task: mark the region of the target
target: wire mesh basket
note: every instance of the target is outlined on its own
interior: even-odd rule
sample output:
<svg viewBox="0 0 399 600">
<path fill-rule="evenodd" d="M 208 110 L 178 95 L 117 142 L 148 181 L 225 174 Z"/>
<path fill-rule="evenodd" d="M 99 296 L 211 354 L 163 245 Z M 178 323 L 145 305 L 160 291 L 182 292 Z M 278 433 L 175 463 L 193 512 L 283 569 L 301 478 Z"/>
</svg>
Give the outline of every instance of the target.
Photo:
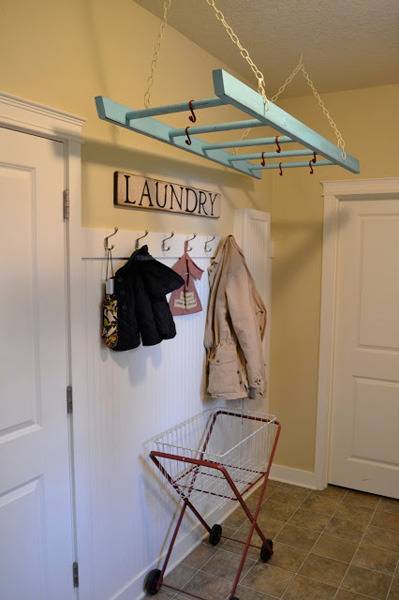
<svg viewBox="0 0 399 600">
<path fill-rule="evenodd" d="M 244 546 L 232 586 L 230 599 L 236 599 L 235 593 L 237 589 L 249 548 L 259 548 L 261 561 L 267 562 L 273 554 L 273 541 L 265 536 L 257 521 L 271 466 L 280 434 L 281 426 L 275 417 L 263 413 L 216 408 L 203 412 L 168 430 L 153 439 L 150 457 L 164 477 L 179 495 L 182 505 L 163 564 L 162 569 L 152 569 L 146 576 L 145 591 L 151 595 L 158 593 L 162 585 L 175 591 L 183 591 L 163 581 L 176 539 L 186 510 L 190 510 L 208 533 L 209 544 L 217 545 L 223 537 Z M 211 503 L 210 519 L 220 505 L 230 500 L 238 501 L 250 523 L 249 529 L 245 540 L 223 535 L 223 527 L 218 523 L 210 524 L 206 511 L 206 500 Z M 249 507 L 244 497 L 259 481 L 260 488 L 254 513 Z M 251 542 L 255 530 L 263 545 L 257 546 Z M 183 590 L 185 594 L 202 600 L 202 597 Z"/>
<path fill-rule="evenodd" d="M 213 496 L 211 507 L 215 508 L 215 502 L 222 503 L 228 500 L 236 501 L 237 498 L 223 472 L 215 468 L 215 464 L 225 468 L 240 494 L 244 494 L 250 489 L 265 475 L 276 431 L 276 418 L 263 413 L 237 410 L 211 409 L 193 417 L 163 433 L 153 440 L 153 449 L 162 456 L 157 456 L 163 473 L 182 498 L 189 497 L 196 506 L 206 502 L 202 495 Z M 199 461 L 200 464 L 192 464 L 192 460 Z"/>
</svg>

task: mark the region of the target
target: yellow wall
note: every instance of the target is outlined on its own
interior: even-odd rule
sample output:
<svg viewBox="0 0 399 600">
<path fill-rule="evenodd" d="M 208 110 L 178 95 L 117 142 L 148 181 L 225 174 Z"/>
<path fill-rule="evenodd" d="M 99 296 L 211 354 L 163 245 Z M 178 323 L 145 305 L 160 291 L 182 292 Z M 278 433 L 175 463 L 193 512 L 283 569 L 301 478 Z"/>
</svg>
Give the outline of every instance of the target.
<svg viewBox="0 0 399 600">
<path fill-rule="evenodd" d="M 87 119 L 83 152 L 83 223 L 88 226 L 109 227 L 114 225 L 134 229 L 227 234 L 232 228 L 233 208 L 247 206 L 271 211 L 275 254 L 273 265 L 273 314 L 270 386 L 273 410 L 281 418 L 284 430 L 277 462 L 304 469 L 313 469 L 318 359 L 322 233 L 322 204 L 320 180 L 352 177 L 340 169 L 327 167 L 310 176 L 305 171 L 289 170 L 280 178 L 276 172 L 268 172 L 260 183 L 143 137 L 106 124 L 97 118 L 93 98 L 100 93 L 135 107 L 141 107 L 153 44 L 159 25 L 159 20 L 130 0 L 31 0 L 2 0 L 0 7 L 0 88 L 7 92 L 72 112 Z M 325 95 L 326 101 L 348 141 L 348 150 L 361 159 L 361 177 L 399 176 L 397 158 L 399 89 L 398 85 Z M 222 217 L 219 221 L 186 216 L 115 209 L 112 202 L 112 174 L 115 169 L 131 170 L 220 190 L 223 194 Z M 222 66 L 219 61 L 173 29 L 168 27 L 153 91 L 153 105 L 212 96 L 211 70 Z M 284 100 L 282 106 L 322 133 L 330 136 L 329 129 L 312 97 Z M 237 118 L 235 111 L 223 109 L 225 118 Z M 213 110 L 205 120 L 217 119 Z"/>
<path fill-rule="evenodd" d="M 260 205 L 261 200 L 255 196 L 262 191 L 254 180 L 144 137 L 107 124 L 96 117 L 94 95 L 105 95 L 133 107 L 142 107 L 144 90 L 149 70 L 154 41 L 158 32 L 159 20 L 131 0 L 118 0 L 112 3 L 105 0 L 3 0 L 0 6 L 0 88 L 7 92 L 72 112 L 87 119 L 85 130 L 86 143 L 83 147 L 83 224 L 89 226 L 108 227 L 113 225 L 133 229 L 149 228 L 154 231 L 207 232 L 227 233 L 231 231 L 233 208 Z M 115 169 L 136 171 L 175 181 L 182 181 L 210 189 L 218 189 L 223 193 L 222 217 L 219 221 L 164 213 L 115 209 L 112 202 L 112 174 Z M 168 27 L 161 51 L 161 56 L 153 90 L 153 105 L 170 103 L 213 95 L 212 70 L 221 66 L 219 61 L 173 29 Z M 187 115 L 169 116 L 169 121 L 186 125 Z M 222 108 L 225 118 L 237 118 L 235 110 Z M 208 111 L 203 122 L 215 120 L 215 111 Z"/>
<path fill-rule="evenodd" d="M 361 165 L 361 174 L 356 176 L 336 167 L 319 167 L 311 177 L 305 170 L 288 169 L 281 178 L 274 171 L 272 175 L 272 233 L 275 246 L 275 257 L 273 261 L 273 306 L 271 361 L 271 387 L 272 409 L 281 419 L 284 430 L 277 459 L 279 463 L 313 471 L 318 370 L 323 205 L 321 181 L 359 177 L 364 178 L 399 176 L 398 148 L 399 132 L 399 84 L 338 93 L 327 94 L 323 97 L 345 138 L 348 151 L 359 158 Z M 335 139 L 313 96 L 283 100 L 282 107 L 321 133 Z"/>
</svg>

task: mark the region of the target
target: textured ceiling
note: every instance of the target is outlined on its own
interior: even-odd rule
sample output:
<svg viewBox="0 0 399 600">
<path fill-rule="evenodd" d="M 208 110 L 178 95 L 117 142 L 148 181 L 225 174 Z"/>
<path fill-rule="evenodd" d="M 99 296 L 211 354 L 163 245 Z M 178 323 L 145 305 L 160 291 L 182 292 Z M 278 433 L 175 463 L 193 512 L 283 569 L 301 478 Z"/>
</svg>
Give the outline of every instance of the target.
<svg viewBox="0 0 399 600">
<path fill-rule="evenodd" d="M 399 82 L 399 0 L 216 0 L 217 4 L 259 67 L 263 70 L 269 95 L 277 89 L 295 65 L 302 51 L 307 68 L 319 90 L 325 92 L 373 86 Z M 169 21 L 172 26 L 239 73 L 243 77 L 256 83 L 248 67 L 225 33 L 205 0 L 173 0 L 169 15 Z M 311 93 L 300 74 L 284 94 L 293 96 Z M 137 0 L 138 4 L 160 17 L 162 8 L 162 0 Z"/>
</svg>

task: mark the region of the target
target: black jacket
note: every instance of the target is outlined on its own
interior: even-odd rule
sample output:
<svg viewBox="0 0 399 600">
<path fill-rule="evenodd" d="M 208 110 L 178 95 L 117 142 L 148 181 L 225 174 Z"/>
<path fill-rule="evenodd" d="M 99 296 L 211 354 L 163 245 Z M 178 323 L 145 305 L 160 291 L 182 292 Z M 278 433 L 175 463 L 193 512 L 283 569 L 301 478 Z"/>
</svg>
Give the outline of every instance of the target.
<svg viewBox="0 0 399 600">
<path fill-rule="evenodd" d="M 120 268 L 115 274 L 114 293 L 117 299 L 118 331 L 118 343 L 113 349 L 117 351 L 121 351 L 135 348 L 139 346 L 141 341 L 143 345 L 148 346 L 158 344 L 163 340 L 175 337 L 176 333 L 174 322 L 165 295 L 183 285 L 184 281 L 176 272 L 156 260 L 149 254 L 147 244 L 134 252 L 125 265 Z"/>
</svg>

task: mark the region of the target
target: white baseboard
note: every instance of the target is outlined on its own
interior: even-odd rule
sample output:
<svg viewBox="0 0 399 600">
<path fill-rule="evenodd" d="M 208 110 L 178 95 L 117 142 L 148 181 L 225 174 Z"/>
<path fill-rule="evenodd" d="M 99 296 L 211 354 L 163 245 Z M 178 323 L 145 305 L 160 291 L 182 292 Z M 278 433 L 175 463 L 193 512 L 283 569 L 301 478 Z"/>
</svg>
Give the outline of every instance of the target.
<svg viewBox="0 0 399 600">
<path fill-rule="evenodd" d="M 295 485 L 312 489 L 318 489 L 316 474 L 314 472 L 290 467 L 283 465 L 274 464 L 271 470 L 270 479 L 281 482 Z"/>
</svg>

